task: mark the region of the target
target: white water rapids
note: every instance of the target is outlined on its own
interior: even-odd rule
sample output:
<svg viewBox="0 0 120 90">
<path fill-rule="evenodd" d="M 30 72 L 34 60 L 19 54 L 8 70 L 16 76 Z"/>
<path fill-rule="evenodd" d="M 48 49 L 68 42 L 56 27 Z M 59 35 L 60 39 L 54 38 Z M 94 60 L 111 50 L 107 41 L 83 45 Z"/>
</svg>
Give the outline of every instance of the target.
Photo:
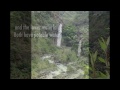
<svg viewBox="0 0 120 90">
<path fill-rule="evenodd" d="M 60 63 L 56 63 L 52 60 L 50 60 L 51 55 L 46 55 L 42 57 L 42 60 L 48 60 L 48 62 L 56 65 L 57 67 L 57 69 L 53 71 L 51 71 L 44 77 L 40 79 L 55 79 L 53 78 L 59 75 L 65 76 L 64 79 L 73 79 L 79 77 L 81 74 L 83 76 L 84 75 L 84 71 L 80 69 L 78 69 L 75 73 L 69 74 L 67 74 L 67 70 L 68 70 L 67 66 Z"/>
</svg>

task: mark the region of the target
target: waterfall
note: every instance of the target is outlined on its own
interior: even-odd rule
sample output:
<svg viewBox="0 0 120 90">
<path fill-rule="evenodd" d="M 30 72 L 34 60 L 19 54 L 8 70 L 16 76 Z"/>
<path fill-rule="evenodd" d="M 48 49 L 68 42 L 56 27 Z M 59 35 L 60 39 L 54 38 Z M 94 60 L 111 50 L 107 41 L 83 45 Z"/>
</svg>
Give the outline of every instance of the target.
<svg viewBox="0 0 120 90">
<path fill-rule="evenodd" d="M 61 45 L 62 33 L 62 24 L 60 24 L 58 28 L 58 33 L 57 42 L 57 46 L 60 47 Z"/>
<path fill-rule="evenodd" d="M 78 57 L 82 56 L 81 55 L 81 47 L 82 39 L 79 40 L 78 49 Z"/>
</svg>

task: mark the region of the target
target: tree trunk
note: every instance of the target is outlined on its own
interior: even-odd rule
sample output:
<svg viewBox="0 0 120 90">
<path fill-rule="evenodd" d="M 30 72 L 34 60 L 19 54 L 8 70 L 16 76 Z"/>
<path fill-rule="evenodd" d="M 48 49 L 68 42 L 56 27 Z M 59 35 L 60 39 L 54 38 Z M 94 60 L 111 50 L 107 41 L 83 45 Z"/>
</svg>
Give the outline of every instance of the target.
<svg viewBox="0 0 120 90">
<path fill-rule="evenodd" d="M 60 47 L 61 45 L 62 33 L 62 24 L 60 24 L 58 28 L 58 33 L 57 42 L 57 46 Z"/>
</svg>

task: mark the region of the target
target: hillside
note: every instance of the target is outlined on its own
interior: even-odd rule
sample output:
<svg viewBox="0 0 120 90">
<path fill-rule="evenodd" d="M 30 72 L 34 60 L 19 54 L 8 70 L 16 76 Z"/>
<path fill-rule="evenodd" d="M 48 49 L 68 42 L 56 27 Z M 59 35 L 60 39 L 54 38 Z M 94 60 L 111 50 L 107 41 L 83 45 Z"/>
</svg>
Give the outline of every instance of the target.
<svg viewBox="0 0 120 90">
<path fill-rule="evenodd" d="M 11 69 L 11 78 L 14 79 L 18 79 L 16 78 L 23 79 L 74 79 L 105 78 L 109 78 L 109 73 L 110 67 L 109 63 L 110 57 L 106 56 L 110 49 L 109 46 L 109 38 L 108 40 L 110 30 L 109 27 L 110 20 L 108 11 L 54 11 L 14 11 L 10 12 L 10 27 L 11 25 L 10 32 L 11 39 L 10 46 L 11 44 L 10 50 L 11 50 L 10 54 L 11 66 L 10 71 Z M 103 37 L 102 41 L 101 37 Z"/>
</svg>

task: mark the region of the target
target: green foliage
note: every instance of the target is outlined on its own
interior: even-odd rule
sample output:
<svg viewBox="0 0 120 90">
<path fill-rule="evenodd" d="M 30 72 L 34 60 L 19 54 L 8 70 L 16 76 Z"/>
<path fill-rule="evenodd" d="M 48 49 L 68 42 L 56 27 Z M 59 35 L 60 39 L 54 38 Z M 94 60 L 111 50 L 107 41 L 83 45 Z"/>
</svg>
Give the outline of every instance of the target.
<svg viewBox="0 0 120 90">
<path fill-rule="evenodd" d="M 89 65 L 83 64 L 84 66 L 84 77 L 85 79 L 89 79 Z"/>
<path fill-rule="evenodd" d="M 102 37 L 101 40 L 98 40 L 101 47 L 101 48 L 105 54 L 106 58 L 105 56 L 105 59 L 101 57 L 98 57 L 98 59 L 100 62 L 105 64 L 106 66 L 106 71 L 105 69 L 106 73 L 104 74 L 103 72 L 99 71 L 95 71 L 95 67 L 96 69 L 95 64 L 96 66 L 95 62 L 97 58 L 97 52 L 96 50 L 95 54 L 91 54 L 90 52 L 91 63 L 91 67 L 93 67 L 89 69 L 92 71 L 93 71 L 93 76 L 91 75 L 92 78 L 102 78 L 109 79 L 110 77 L 109 71 L 110 73 L 109 69 L 110 71 L 109 58 L 107 54 L 109 52 L 107 51 L 110 40 L 110 38 L 109 36 L 106 42 Z"/>
<path fill-rule="evenodd" d="M 73 52 L 72 49 L 68 54 L 67 56 L 69 61 L 74 61 L 78 60 L 78 58 L 74 50 Z"/>
<path fill-rule="evenodd" d="M 23 33 L 24 32 L 29 33 L 28 31 L 30 30 L 15 30 L 15 26 L 20 26 L 22 24 L 26 24 L 24 25 L 30 26 L 31 22 L 30 24 L 31 18 L 30 11 L 11 11 L 10 14 L 10 67 L 11 65 L 10 70 L 10 78 L 13 79 L 29 79 L 31 78 L 30 73 L 31 75 L 31 58 L 30 60 L 31 50 L 30 52 L 31 48 L 31 42 L 30 38 L 22 38 L 24 37 L 18 38 L 14 37 L 14 32 L 20 33 L 19 32 Z"/>
<path fill-rule="evenodd" d="M 99 40 L 99 44 L 100 44 L 102 50 L 106 53 L 106 51 L 107 51 L 110 40 L 110 38 L 109 36 L 106 42 L 101 36 L 101 40 Z"/>
<path fill-rule="evenodd" d="M 100 56 L 105 57 L 105 55 L 103 51 L 101 50 L 103 49 L 99 49 L 100 47 L 98 40 L 98 39 L 102 40 L 101 39 L 100 37 L 104 38 L 106 40 L 108 36 L 109 38 L 110 31 L 109 26 L 110 28 L 110 12 L 108 11 L 90 11 L 89 14 L 89 41 L 90 51 L 91 51 L 95 52 L 96 50 L 97 49 L 99 53 L 99 55 L 102 55 Z"/>
<path fill-rule="evenodd" d="M 104 59 L 100 57 L 98 57 L 99 61 L 103 63 L 105 63 L 105 59 Z"/>
<path fill-rule="evenodd" d="M 75 68 L 70 65 L 68 65 L 67 68 L 67 73 L 73 73 L 75 70 Z"/>
<path fill-rule="evenodd" d="M 97 57 L 97 51 L 94 53 L 90 53 L 90 57 L 91 67 L 93 68 L 91 68 L 93 72 L 93 77 L 97 77 L 96 76 L 95 64 Z"/>
<path fill-rule="evenodd" d="M 37 39 L 37 40 L 34 38 L 32 38 L 32 52 L 38 54 L 42 56 L 43 54 L 47 54 L 54 53 L 56 49 L 56 47 L 52 44 L 51 40 L 42 38 Z"/>
<path fill-rule="evenodd" d="M 108 73 L 105 73 L 105 74 L 101 72 L 99 72 L 100 77 L 104 79 L 109 79 L 110 77 Z"/>
<path fill-rule="evenodd" d="M 24 69 L 20 69 L 16 67 L 12 66 L 11 69 L 12 74 L 10 75 L 11 79 L 22 79 L 20 78 L 24 79 L 28 79 L 28 76 L 30 78 L 28 74 L 29 73 L 28 70 Z"/>
<path fill-rule="evenodd" d="M 109 36 L 106 43 L 107 45 L 108 46 L 110 42 L 110 36 Z"/>
<path fill-rule="evenodd" d="M 100 77 L 100 73 L 97 71 L 103 72 L 101 73 L 106 74 L 105 71 L 107 70 L 106 67 L 106 61 L 108 61 L 109 55 L 108 56 L 109 50 L 110 48 L 108 44 L 110 39 L 111 38 L 107 39 L 109 37 L 110 31 L 110 12 L 108 11 L 90 11 L 89 14 L 89 47 L 91 48 L 89 48 L 91 52 L 95 52 L 96 50 L 98 51 L 98 55 L 99 57 L 97 58 L 95 66 L 96 70 L 96 79 L 97 77 L 99 78 L 103 78 L 101 77 Z M 94 78 L 93 77 L 92 74 L 93 74 L 91 70 L 90 69 L 91 73 L 90 71 L 90 77 Z M 105 52 L 107 51 L 108 53 Z M 106 57 L 107 55 L 107 59 Z"/>
<path fill-rule="evenodd" d="M 66 50 L 62 50 L 58 48 L 55 53 L 55 54 L 54 60 L 56 60 L 62 63 L 68 62 L 67 61 L 67 51 Z"/>
<path fill-rule="evenodd" d="M 90 59 L 92 67 L 94 67 L 95 62 L 97 57 L 97 51 L 94 53 L 90 53 Z"/>
<path fill-rule="evenodd" d="M 47 24 L 45 25 L 55 23 L 55 21 L 53 17 L 54 17 L 51 11 L 32 11 L 31 15 L 32 21 L 32 25 L 44 25 Z"/>
<path fill-rule="evenodd" d="M 53 59 L 57 60 L 62 63 L 69 63 L 69 62 L 78 60 L 78 59 L 75 52 L 71 50 L 68 48 L 65 48 L 61 49 L 57 49 L 55 53 L 55 58 Z"/>
<path fill-rule="evenodd" d="M 55 65 L 50 63 L 46 60 L 40 60 L 42 59 L 38 57 L 40 56 L 36 56 L 35 59 L 34 57 L 31 63 L 32 64 L 31 69 L 32 67 L 31 73 L 31 77 L 32 79 L 39 78 L 40 78 L 40 72 L 45 71 L 52 70 L 56 69 L 56 66 Z M 37 58 L 36 59 L 36 57 L 37 57 Z"/>
<path fill-rule="evenodd" d="M 90 14 L 86 11 L 57 11 L 31 11 L 33 12 L 25 11 L 20 11 L 22 12 L 15 11 L 11 11 L 10 14 L 10 30 L 11 28 L 10 37 L 11 40 L 10 45 L 10 49 L 11 69 L 11 78 L 30 78 L 31 69 L 29 69 L 32 68 L 32 78 L 39 78 L 40 74 L 39 75 L 40 72 L 48 69 L 49 70 L 55 69 L 55 65 L 51 64 L 46 60 L 41 60 L 41 57 L 45 54 L 51 54 L 53 55 L 56 62 L 60 62 L 66 64 L 70 62 L 76 62 L 81 60 L 81 63 L 80 63 L 78 68 L 82 67 L 85 72 L 85 78 L 88 78 L 88 69 L 90 69 L 93 74 L 92 78 L 108 78 L 109 74 L 109 73 L 108 69 L 102 72 L 96 69 L 97 63 L 101 63 L 106 66 L 109 70 L 109 58 L 107 54 L 109 46 L 110 38 L 110 37 L 105 41 L 106 37 L 108 37 L 109 33 L 109 12 L 103 12 L 91 11 Z M 64 48 L 57 48 L 54 42 L 54 45 L 53 42 L 53 38 L 17 38 L 17 39 L 13 37 L 14 31 L 14 27 L 17 25 L 25 24 L 29 26 L 33 25 L 40 26 L 50 26 L 54 24 L 59 24 L 62 20 L 63 22 L 63 30 L 62 34 L 63 38 L 62 39 L 63 43 L 62 44 L 66 47 Z M 78 47 L 79 38 L 78 31 L 82 33 L 80 36 L 84 39 L 82 43 L 82 55 L 79 59 L 76 55 Z M 90 55 L 90 59 L 91 67 L 88 68 L 88 66 L 84 60 L 83 55 L 88 58 L 89 49 L 89 45 L 91 51 Z M 30 30 L 32 31 L 27 33 L 41 33 L 41 31 L 34 30 Z M 74 71 L 73 67 L 69 66 L 68 68 L 69 70 L 67 71 Z M 103 37 L 102 38 L 98 40 L 99 37 Z M 30 63 L 32 66 L 30 67 Z M 32 62 L 31 64 L 31 58 Z M 52 31 L 47 31 L 50 32 Z M 31 57 L 32 54 L 32 58 Z"/>
<path fill-rule="evenodd" d="M 109 36 L 106 42 L 102 37 L 101 39 L 103 40 L 99 40 L 100 45 L 102 50 L 104 51 L 106 58 L 104 59 L 100 57 L 99 56 L 99 60 L 106 64 L 107 67 L 109 67 L 109 62 L 108 58 L 109 60 L 108 53 L 108 46 L 110 42 L 110 38 Z"/>
<path fill-rule="evenodd" d="M 102 50 L 105 52 L 107 48 L 107 45 L 102 37 L 101 36 L 101 40 L 99 40 L 100 45 Z"/>
<path fill-rule="evenodd" d="M 73 25 L 66 25 L 63 29 L 63 35 L 62 33 L 64 41 L 64 42 L 66 45 L 67 46 L 71 46 L 76 42 L 75 37 L 76 33 L 75 35 L 76 29 Z"/>
</svg>

